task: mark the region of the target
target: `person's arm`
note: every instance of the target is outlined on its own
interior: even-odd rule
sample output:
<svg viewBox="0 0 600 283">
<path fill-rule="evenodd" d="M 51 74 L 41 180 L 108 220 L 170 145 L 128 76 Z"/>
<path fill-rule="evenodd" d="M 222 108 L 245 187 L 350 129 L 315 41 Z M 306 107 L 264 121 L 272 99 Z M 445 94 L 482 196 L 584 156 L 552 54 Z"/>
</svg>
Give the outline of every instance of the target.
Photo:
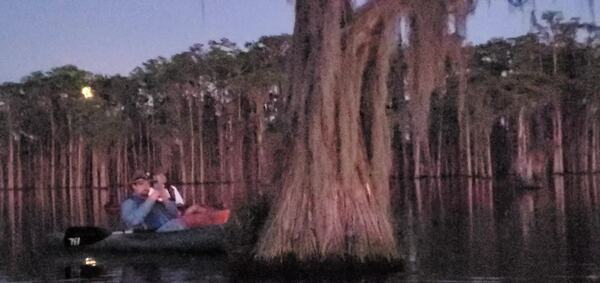
<svg viewBox="0 0 600 283">
<path fill-rule="evenodd" d="M 151 198 L 147 198 L 142 204 L 138 206 L 133 200 L 129 199 L 124 202 L 121 207 L 121 216 L 127 228 L 132 228 L 143 223 L 145 218 L 151 210 L 156 200 Z"/>
<path fill-rule="evenodd" d="M 162 202 L 165 207 L 167 211 L 167 212 L 172 219 L 177 217 L 178 216 L 178 212 L 176 204 L 174 201 L 167 199 L 165 200 L 162 201 Z"/>
</svg>

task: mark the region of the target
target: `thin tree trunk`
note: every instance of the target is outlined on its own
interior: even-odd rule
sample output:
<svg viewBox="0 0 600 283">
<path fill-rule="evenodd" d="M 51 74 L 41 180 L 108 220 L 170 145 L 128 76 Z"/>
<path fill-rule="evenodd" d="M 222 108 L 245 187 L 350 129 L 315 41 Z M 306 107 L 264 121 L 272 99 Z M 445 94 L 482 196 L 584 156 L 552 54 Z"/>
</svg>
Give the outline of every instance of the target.
<svg viewBox="0 0 600 283">
<path fill-rule="evenodd" d="M 144 166 L 148 164 L 143 159 L 144 153 L 143 140 L 144 142 L 143 129 L 143 123 L 139 121 L 138 134 L 138 139 L 137 146 L 138 144 L 137 157 L 137 163 L 139 167 L 135 167 L 138 169 L 142 169 L 146 170 L 148 169 Z"/>
<path fill-rule="evenodd" d="M 17 147 L 16 154 L 16 187 L 20 189 L 23 189 L 23 184 L 22 165 L 22 157 L 21 144 L 20 140 L 17 144 L 16 149 Z"/>
<path fill-rule="evenodd" d="M 48 180 L 46 172 L 47 166 L 46 167 L 47 161 L 44 157 L 45 155 L 43 151 L 43 147 L 44 146 L 40 145 L 39 159 L 40 165 L 40 182 L 39 187 L 41 192 L 42 198 L 42 203 L 43 207 L 42 211 L 46 211 L 45 206 L 46 202 L 46 198 L 47 188 L 46 180 Z"/>
<path fill-rule="evenodd" d="M 103 147 L 101 150 L 100 155 L 99 176 L 99 186 L 102 188 L 107 188 L 109 184 L 109 176 L 108 172 L 109 158 L 105 148 Z"/>
<path fill-rule="evenodd" d="M 404 180 L 407 180 L 412 179 L 410 173 L 410 160 L 408 150 L 409 145 L 410 147 L 410 143 L 406 142 L 403 142 L 402 151 L 403 172 L 403 176 Z"/>
<path fill-rule="evenodd" d="M 589 169 L 588 165 L 588 161 L 589 155 L 588 157 L 589 134 L 589 124 L 587 116 L 584 121 L 584 126 L 583 124 L 577 143 L 579 164 L 578 173 L 587 173 Z"/>
<path fill-rule="evenodd" d="M 436 165 L 435 176 L 438 178 L 440 178 L 442 174 L 442 162 L 443 156 L 442 152 L 443 150 L 442 146 L 443 142 L 443 132 L 444 112 L 442 108 L 441 112 L 441 116 L 439 125 L 438 130 L 437 151 Z"/>
<path fill-rule="evenodd" d="M 83 157 L 84 142 L 83 137 L 79 133 L 77 143 L 77 169 L 76 186 L 78 209 L 78 214 L 77 223 L 80 224 L 84 222 L 85 204 L 85 193 L 83 181 L 83 175 L 85 168 L 83 161 Z"/>
<path fill-rule="evenodd" d="M 491 178 L 493 178 L 494 174 L 493 173 L 492 160 L 491 145 L 491 141 L 490 139 L 491 133 L 489 132 L 485 134 L 486 142 L 486 164 L 487 172 L 486 177 Z"/>
<path fill-rule="evenodd" d="M 189 157 L 190 163 L 190 181 L 191 183 L 195 183 L 196 178 L 195 177 L 195 142 L 194 125 L 193 112 L 192 97 L 188 95 L 187 100 L 186 99 L 188 106 L 189 124 L 190 146 L 190 153 Z M 194 197 L 193 198 L 195 201 L 195 193 L 193 193 Z"/>
<path fill-rule="evenodd" d="M 552 116 L 553 128 L 553 170 L 553 174 L 564 174 L 564 166 L 563 147 L 562 138 L 563 140 L 562 123 L 562 113 L 560 104 L 556 103 L 554 107 L 554 111 Z"/>
<path fill-rule="evenodd" d="M 204 145 L 205 141 L 204 136 L 204 103 L 203 96 L 200 96 L 198 100 L 198 129 L 199 151 L 199 176 L 198 183 L 200 183 L 200 186 L 194 186 L 193 189 L 195 193 L 199 188 L 200 198 L 199 202 L 202 204 L 206 203 L 206 196 L 203 189 L 203 185 L 206 180 L 205 172 L 206 168 L 205 169 L 206 164 L 205 157 L 205 149 Z"/>
<path fill-rule="evenodd" d="M 558 58 L 557 43 L 552 43 L 552 49 L 553 67 L 553 74 L 556 76 L 558 73 Z"/>
<path fill-rule="evenodd" d="M 4 205 L 6 201 L 6 196 L 7 190 L 5 185 L 5 181 L 4 176 L 5 178 L 4 172 L 5 168 L 4 164 L 5 164 L 4 160 L 0 157 L 0 218 L 5 219 L 5 213 L 4 215 L 5 207 Z"/>
<path fill-rule="evenodd" d="M 145 164 L 145 170 L 153 170 L 153 168 L 154 160 L 152 159 L 151 152 L 152 143 L 150 129 L 150 123 L 147 122 L 143 124 L 145 129 L 145 133 L 146 145 L 145 149 L 146 156 L 144 164 Z"/>
<path fill-rule="evenodd" d="M 92 185 L 89 189 L 91 193 L 92 199 L 92 205 L 93 221 L 94 225 L 98 225 L 99 221 L 100 209 L 100 205 L 96 196 L 96 193 L 99 189 L 99 185 L 98 162 L 99 164 L 98 157 L 98 145 L 92 146 L 91 155 L 91 163 Z"/>
<path fill-rule="evenodd" d="M 50 153 L 50 187 L 54 188 L 56 185 L 56 131 L 56 127 L 54 119 L 54 112 L 51 107 L 50 112 L 51 136 L 51 140 Z"/>
<path fill-rule="evenodd" d="M 116 181 L 117 191 L 116 189 L 117 200 L 120 201 L 120 187 L 125 185 L 124 176 L 123 178 L 124 172 L 123 157 L 124 147 L 122 144 L 122 140 L 117 141 L 116 149 L 117 149 L 115 165 L 116 169 Z"/>
<path fill-rule="evenodd" d="M 517 175 L 521 177 L 524 181 L 529 182 L 532 180 L 532 172 L 528 156 L 528 128 L 525 115 L 525 109 L 521 108 L 519 112 L 518 120 L 517 149 L 516 169 Z"/>
<path fill-rule="evenodd" d="M 598 173 L 598 161 L 599 137 L 600 139 L 599 131 L 599 127 L 598 122 L 594 123 L 592 127 L 593 131 L 592 136 L 592 142 L 591 155 L 592 153 L 591 162 L 591 167 L 592 165 L 591 172 L 594 173 Z"/>
<path fill-rule="evenodd" d="M 91 158 L 92 158 L 91 162 L 92 184 L 92 189 L 97 188 L 99 187 L 98 172 L 98 159 L 97 146 L 93 146 L 92 149 L 92 154 Z"/>
<path fill-rule="evenodd" d="M 152 165 L 152 170 L 156 170 L 157 166 L 162 166 L 162 165 L 156 157 L 156 150 L 157 144 L 152 136 L 153 134 L 152 130 L 156 128 L 155 127 L 154 116 L 150 116 L 150 123 L 148 127 L 148 133 L 147 135 L 149 139 L 151 147 L 150 146 L 151 152 L 151 153 L 150 157 L 152 161 L 151 163 Z M 162 169 L 167 171 L 167 168 Z"/>
<path fill-rule="evenodd" d="M 8 146 L 8 150 L 7 171 L 7 188 L 10 189 L 14 189 L 15 187 L 15 181 L 14 166 L 15 162 L 14 153 L 14 140 L 12 132 L 10 129 L 10 125 L 9 124 Z"/>
<path fill-rule="evenodd" d="M 474 166 L 473 177 L 481 177 L 481 164 L 480 160 L 481 156 L 479 139 L 477 139 L 478 134 L 477 130 L 475 130 L 473 136 L 472 144 L 473 148 L 473 160 Z"/>
<path fill-rule="evenodd" d="M 255 119 L 257 127 L 256 134 L 257 151 L 256 158 L 256 177 L 258 185 L 256 189 L 260 189 L 260 184 L 266 183 L 264 174 L 263 173 L 263 166 L 265 166 L 264 138 L 264 132 L 265 128 L 264 121 L 264 99 L 258 99 L 255 106 L 256 112 L 256 119 Z"/>
<path fill-rule="evenodd" d="M 5 183 L 5 181 L 4 176 L 5 178 L 4 172 L 5 168 L 4 164 L 3 159 L 4 158 L 0 157 L 0 195 L 4 193 L 4 189 L 6 188 Z M 1 198 L 0 202 L 4 202 L 4 199 L 2 195 L 2 200 Z M 3 211 L 2 207 L 1 209 L 0 207 L 0 213 L 4 212 Z M 1 218 L 1 214 L 0 216 Z"/>
<path fill-rule="evenodd" d="M 459 143 L 461 148 L 461 152 L 463 152 L 463 157 L 466 162 L 466 166 L 461 170 L 459 171 L 464 175 L 470 177 L 473 175 L 473 165 L 472 158 L 471 143 L 471 139 L 470 120 L 467 116 L 463 114 L 464 121 L 463 126 L 459 126 L 461 130 L 460 135 L 462 141 L 463 142 Z"/>
<path fill-rule="evenodd" d="M 179 157 L 181 178 L 181 182 L 185 184 L 189 183 L 188 180 L 186 171 L 185 160 L 185 149 L 183 145 L 183 142 L 179 139 L 177 139 L 177 144 L 180 155 Z"/>
<path fill-rule="evenodd" d="M 51 154 L 49 167 L 50 180 L 54 179 L 55 182 L 50 181 L 48 187 L 49 191 L 49 195 L 50 215 L 49 215 L 52 227 L 57 227 L 56 219 L 57 217 L 56 211 L 57 199 L 56 192 L 57 188 L 56 177 L 57 170 L 56 169 L 56 155 Z M 51 142 L 50 151 L 56 145 Z"/>
</svg>

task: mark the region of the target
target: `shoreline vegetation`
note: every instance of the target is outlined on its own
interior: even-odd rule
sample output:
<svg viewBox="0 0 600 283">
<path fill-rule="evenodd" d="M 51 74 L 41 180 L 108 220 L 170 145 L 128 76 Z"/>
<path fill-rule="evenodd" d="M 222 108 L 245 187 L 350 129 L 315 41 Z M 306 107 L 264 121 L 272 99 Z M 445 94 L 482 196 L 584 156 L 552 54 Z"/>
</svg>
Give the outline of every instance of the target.
<svg viewBox="0 0 600 283">
<path fill-rule="evenodd" d="M 539 20 L 532 14 L 535 32 L 515 38 L 494 40 L 478 46 L 462 46 L 462 35 L 470 1 L 454 1 L 446 6 L 437 1 L 386 2 L 388 6 L 371 1 L 355 10 L 349 1 L 297 1 L 295 35 L 265 36 L 241 49 L 227 39 L 192 46 L 189 50 L 167 58 L 150 59 L 127 76 L 98 76 L 68 65 L 45 72 L 34 72 L 19 82 L 0 85 L 0 190 L 6 190 L 10 202 L 15 189 L 34 188 L 40 203 L 61 201 L 65 206 L 49 207 L 50 216 L 66 210 L 72 215 L 68 223 L 81 223 L 98 216 L 82 213 L 84 205 L 98 206 L 125 198 L 127 176 L 137 168 L 163 169 L 174 183 L 216 183 L 220 190 L 192 190 L 188 198 L 203 205 L 216 201 L 216 194 L 225 194 L 223 205 L 236 211 L 227 232 L 232 269 L 259 275 L 276 269 L 282 275 L 311 275 L 314 270 L 331 272 L 400 270 L 402 257 L 394 235 L 390 181 L 455 176 L 475 178 L 513 178 L 515 185 L 530 189 L 543 186 L 551 174 L 600 174 L 600 90 L 597 83 L 600 72 L 600 27 L 574 19 L 564 21 L 559 12 L 545 12 Z M 396 38 L 397 15 L 408 17 L 415 31 L 407 38 Z M 453 11 L 456 32 L 448 33 L 449 12 Z"/>
</svg>

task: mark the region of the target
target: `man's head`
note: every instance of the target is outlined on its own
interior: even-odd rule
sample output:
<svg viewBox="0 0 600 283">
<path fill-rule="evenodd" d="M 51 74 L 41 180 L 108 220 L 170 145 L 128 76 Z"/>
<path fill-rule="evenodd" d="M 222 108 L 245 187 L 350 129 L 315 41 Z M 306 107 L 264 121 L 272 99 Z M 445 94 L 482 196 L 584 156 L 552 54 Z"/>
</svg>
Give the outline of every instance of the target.
<svg viewBox="0 0 600 283">
<path fill-rule="evenodd" d="M 135 171 L 130 181 L 130 186 L 132 190 L 133 195 L 139 196 L 142 197 L 147 197 L 150 190 L 150 174 L 141 170 L 136 170 L 138 171 Z"/>
</svg>

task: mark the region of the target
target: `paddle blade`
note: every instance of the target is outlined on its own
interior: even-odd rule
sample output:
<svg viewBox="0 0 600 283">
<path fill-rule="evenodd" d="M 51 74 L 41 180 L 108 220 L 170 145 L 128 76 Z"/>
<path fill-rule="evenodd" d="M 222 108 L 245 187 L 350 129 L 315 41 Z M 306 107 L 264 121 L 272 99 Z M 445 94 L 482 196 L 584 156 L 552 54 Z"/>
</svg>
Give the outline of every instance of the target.
<svg viewBox="0 0 600 283">
<path fill-rule="evenodd" d="M 111 235 L 111 232 L 105 229 L 99 227 L 85 226 L 80 227 L 69 227 L 66 231 L 63 239 L 63 243 L 65 247 L 75 247 L 89 245 L 95 243 L 104 239 Z"/>
</svg>

